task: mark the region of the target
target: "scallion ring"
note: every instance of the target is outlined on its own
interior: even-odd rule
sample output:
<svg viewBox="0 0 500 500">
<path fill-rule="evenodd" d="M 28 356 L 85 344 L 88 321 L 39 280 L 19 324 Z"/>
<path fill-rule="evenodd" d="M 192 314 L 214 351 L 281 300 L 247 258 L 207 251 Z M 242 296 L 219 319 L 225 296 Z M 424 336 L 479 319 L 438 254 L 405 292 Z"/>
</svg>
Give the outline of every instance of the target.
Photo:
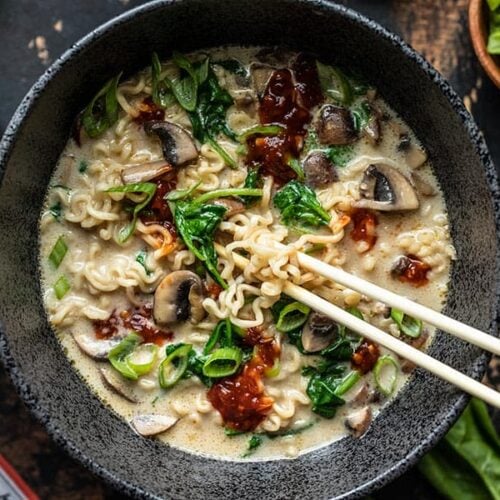
<svg viewBox="0 0 500 500">
<path fill-rule="evenodd" d="M 276 326 L 277 329 L 282 332 L 287 332 L 292 331 L 303 325 L 307 321 L 310 311 L 309 307 L 299 302 L 292 302 L 284 307 L 280 312 Z"/>
<path fill-rule="evenodd" d="M 186 344 L 180 346 L 168 355 L 161 363 L 159 369 L 159 384 L 164 389 L 168 389 L 174 386 L 180 379 L 182 377 L 188 366 L 189 355 L 192 349 L 192 344 Z"/>
<path fill-rule="evenodd" d="M 417 338 L 421 335 L 422 329 L 422 321 L 405 314 L 404 312 L 394 308 L 391 308 L 391 317 L 395 322 L 398 326 L 400 330 L 403 334 L 407 335 L 413 338 Z"/>
<path fill-rule="evenodd" d="M 150 372 L 156 359 L 158 348 L 155 344 L 148 343 L 146 344 L 141 344 L 127 356 L 126 361 L 128 365 L 138 376 L 146 374 Z"/>
<path fill-rule="evenodd" d="M 233 375 L 238 369 L 242 361 L 242 353 L 241 349 L 234 347 L 226 347 L 217 349 L 211 354 L 207 358 L 203 366 L 203 374 L 208 377 L 213 378 L 219 378 Z"/>
<path fill-rule="evenodd" d="M 390 396 L 395 390 L 399 368 L 398 364 L 392 356 L 386 355 L 378 359 L 373 370 L 375 381 L 378 389 L 386 396 Z"/>
<path fill-rule="evenodd" d="M 108 359 L 115 370 L 116 370 L 124 377 L 131 380 L 138 380 L 139 375 L 129 364 L 128 360 L 129 356 L 139 344 L 142 340 L 141 336 L 132 332 L 108 353 Z"/>
</svg>

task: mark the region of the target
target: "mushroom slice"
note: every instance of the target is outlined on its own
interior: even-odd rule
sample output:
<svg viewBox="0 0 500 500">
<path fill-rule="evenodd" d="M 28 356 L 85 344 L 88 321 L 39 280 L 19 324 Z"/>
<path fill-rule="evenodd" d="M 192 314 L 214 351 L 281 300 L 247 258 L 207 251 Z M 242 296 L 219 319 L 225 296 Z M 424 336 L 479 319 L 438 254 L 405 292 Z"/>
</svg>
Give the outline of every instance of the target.
<svg viewBox="0 0 500 500">
<path fill-rule="evenodd" d="M 406 159 L 408 164 L 411 169 L 416 169 L 422 166 L 427 160 L 427 154 L 424 150 L 417 146 L 412 145 L 406 154 Z"/>
<path fill-rule="evenodd" d="M 241 213 L 245 211 L 245 205 L 240 201 L 232 199 L 224 198 L 220 198 L 213 201 L 213 204 L 222 206 L 226 208 L 226 212 L 224 215 L 225 218 L 228 218 L 236 214 Z"/>
<path fill-rule="evenodd" d="M 313 188 L 321 188 L 326 186 L 329 184 L 338 180 L 338 175 L 333 165 L 324 153 L 320 151 L 312 151 L 305 159 L 303 162 L 303 168 L 306 179 L 306 184 Z"/>
<path fill-rule="evenodd" d="M 355 411 L 347 416 L 345 423 L 346 427 L 352 431 L 354 437 L 359 438 L 367 431 L 370 424 L 372 420 L 372 413 L 370 407 L 367 406 Z"/>
<path fill-rule="evenodd" d="M 138 399 L 133 389 L 132 383 L 128 381 L 115 372 L 114 368 L 106 367 L 101 367 L 100 372 L 104 382 L 118 394 L 133 403 L 138 403 Z"/>
<path fill-rule="evenodd" d="M 172 166 L 164 160 L 160 160 L 136 165 L 127 165 L 121 172 L 121 177 L 125 185 L 126 184 L 131 184 L 145 182 L 156 178 L 166 173 L 172 169 Z"/>
<path fill-rule="evenodd" d="M 93 334 L 84 332 L 73 331 L 72 335 L 76 343 L 81 350 L 90 357 L 96 360 L 103 360 L 107 359 L 109 353 L 123 338 L 123 336 L 118 336 L 108 339 L 97 339 Z"/>
<path fill-rule="evenodd" d="M 167 121 L 149 121 L 144 124 L 145 132 L 151 135 L 157 135 L 162 144 L 163 156 L 170 164 L 178 167 L 198 159 L 198 152 L 194 141 L 189 132 L 180 126 Z"/>
<path fill-rule="evenodd" d="M 338 333 L 338 325 L 328 317 L 319 313 L 314 312 L 310 316 L 303 330 L 301 338 L 303 347 L 306 352 L 318 352 L 328 347 Z"/>
<path fill-rule="evenodd" d="M 319 141 L 324 144 L 333 145 L 346 145 L 355 142 L 358 138 L 358 134 L 355 128 L 353 118 L 351 112 L 347 109 L 343 107 L 331 105 L 326 105 L 321 108 L 319 118 L 316 124 L 316 128 Z"/>
<path fill-rule="evenodd" d="M 416 193 L 409 180 L 397 170 L 389 165 L 381 164 L 371 165 L 365 170 L 364 177 L 360 185 L 360 192 L 363 198 L 354 204 L 355 207 L 371 209 L 383 211 L 393 211 L 414 210 L 419 207 L 419 201 Z"/>
<path fill-rule="evenodd" d="M 436 195 L 437 193 L 436 189 L 429 183 L 425 180 L 418 174 L 416 172 L 412 172 L 411 177 L 414 185 L 418 191 L 420 193 L 425 196 L 431 197 Z"/>
<path fill-rule="evenodd" d="M 153 436 L 164 432 L 176 424 L 179 419 L 175 417 L 167 415 L 151 414 L 147 414 L 141 415 L 134 416 L 130 422 L 131 425 L 137 433 L 144 437 Z"/>
<path fill-rule="evenodd" d="M 276 69 L 276 68 L 270 65 L 256 62 L 253 62 L 250 66 L 250 70 L 252 85 L 255 91 L 259 96 L 263 94 L 267 86 L 267 84 L 272 74 Z"/>
<path fill-rule="evenodd" d="M 154 299 L 153 316 L 156 323 L 160 325 L 166 325 L 177 322 L 191 320 L 194 324 L 202 320 L 205 314 L 202 304 L 203 297 L 202 290 L 202 282 L 200 277 L 192 271 L 181 270 L 172 272 L 163 279 L 155 291 Z"/>
<path fill-rule="evenodd" d="M 363 130 L 364 135 L 372 145 L 376 145 L 380 142 L 381 136 L 381 131 L 380 120 L 378 116 L 372 114 L 366 126 Z"/>
</svg>

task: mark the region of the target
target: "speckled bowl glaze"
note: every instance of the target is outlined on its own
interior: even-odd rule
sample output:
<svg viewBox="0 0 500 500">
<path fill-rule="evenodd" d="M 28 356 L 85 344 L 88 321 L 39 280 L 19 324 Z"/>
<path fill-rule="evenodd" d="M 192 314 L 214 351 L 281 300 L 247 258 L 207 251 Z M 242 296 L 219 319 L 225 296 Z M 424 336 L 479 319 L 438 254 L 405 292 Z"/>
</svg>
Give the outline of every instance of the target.
<svg viewBox="0 0 500 500">
<path fill-rule="evenodd" d="M 283 44 L 299 50 L 309 50 L 330 61 L 346 65 L 366 76 L 410 125 L 427 148 L 446 197 L 458 259 L 453 267 L 450 296 L 445 312 L 480 329 L 494 332 L 497 300 L 496 220 L 493 200 L 499 201 L 494 170 L 482 137 L 457 95 L 432 67 L 401 40 L 355 12 L 325 1 L 285 0 L 182 0 L 153 2 L 137 8 L 95 30 L 65 53 L 39 80 L 20 105 L 0 145 L 0 168 L 4 173 L 0 196 L 0 316 L 2 320 L 0 350 L 5 364 L 23 399 L 56 440 L 72 455 L 124 493 L 147 498 L 231 499 L 354 498 L 369 493 L 405 471 L 446 432 L 466 404 L 467 396 L 419 369 L 396 399 L 385 408 L 362 440 L 346 439 L 293 460 L 236 463 L 192 455 L 137 436 L 126 423 L 105 407 L 75 373 L 50 329 L 42 303 L 37 260 L 38 218 L 49 178 L 66 141 L 74 117 L 107 78 L 123 69 L 129 74 L 148 64 L 153 50 L 166 54 L 174 48 L 182 51 L 225 44 Z M 429 351 L 437 358 L 479 380 L 483 374 L 487 357 L 480 350 L 440 333 Z"/>
</svg>

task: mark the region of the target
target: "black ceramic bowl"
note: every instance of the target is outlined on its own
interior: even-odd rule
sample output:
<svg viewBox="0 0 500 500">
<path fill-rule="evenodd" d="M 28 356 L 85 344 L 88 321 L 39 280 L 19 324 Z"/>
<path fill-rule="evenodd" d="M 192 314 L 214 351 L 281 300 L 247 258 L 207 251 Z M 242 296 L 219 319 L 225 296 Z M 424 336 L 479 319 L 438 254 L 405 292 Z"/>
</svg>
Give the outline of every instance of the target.
<svg viewBox="0 0 500 500">
<path fill-rule="evenodd" d="M 496 289 L 496 258 L 495 215 L 491 192 L 497 193 L 494 171 L 483 138 L 451 87 L 418 55 L 394 35 L 350 10 L 324 1 L 274 0 L 182 0 L 153 2 L 129 12 L 99 28 L 74 46 L 43 75 L 20 105 L 0 145 L 0 168 L 5 171 L 0 194 L 0 277 L 2 330 L 0 345 L 3 360 L 25 402 L 48 429 L 53 438 L 80 461 L 123 491 L 138 496 L 199 499 L 214 498 L 343 498 L 364 495 L 402 473 L 443 435 L 464 408 L 467 398 L 453 387 L 418 369 L 397 398 L 383 410 L 362 441 L 349 438 L 292 460 L 237 463 L 192 455 L 140 437 L 94 396 L 70 365 L 49 326 L 41 298 L 37 260 L 38 218 L 50 175 L 65 144 L 74 117 L 106 79 L 123 69 L 128 74 L 148 65 L 153 49 L 165 54 L 173 48 L 183 51 L 225 44 L 283 44 L 299 50 L 307 50 L 364 74 L 409 124 L 426 147 L 446 197 L 458 260 L 453 266 L 447 314 L 485 331 L 495 331 Z M 440 333 L 430 348 L 431 355 L 479 380 L 484 372 L 486 356 L 473 347 Z"/>
</svg>

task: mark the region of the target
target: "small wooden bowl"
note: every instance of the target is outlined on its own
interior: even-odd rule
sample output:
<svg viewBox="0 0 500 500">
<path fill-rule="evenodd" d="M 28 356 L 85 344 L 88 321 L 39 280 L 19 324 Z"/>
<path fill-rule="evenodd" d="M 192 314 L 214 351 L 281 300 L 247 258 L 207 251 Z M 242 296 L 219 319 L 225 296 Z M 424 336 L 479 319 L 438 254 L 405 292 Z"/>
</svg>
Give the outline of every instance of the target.
<svg viewBox="0 0 500 500">
<path fill-rule="evenodd" d="M 489 54 L 486 50 L 489 26 L 489 10 L 486 0 L 470 0 L 469 7 L 469 28 L 474 50 L 482 66 L 488 75 L 498 88 L 500 88 L 500 57 Z"/>
</svg>

